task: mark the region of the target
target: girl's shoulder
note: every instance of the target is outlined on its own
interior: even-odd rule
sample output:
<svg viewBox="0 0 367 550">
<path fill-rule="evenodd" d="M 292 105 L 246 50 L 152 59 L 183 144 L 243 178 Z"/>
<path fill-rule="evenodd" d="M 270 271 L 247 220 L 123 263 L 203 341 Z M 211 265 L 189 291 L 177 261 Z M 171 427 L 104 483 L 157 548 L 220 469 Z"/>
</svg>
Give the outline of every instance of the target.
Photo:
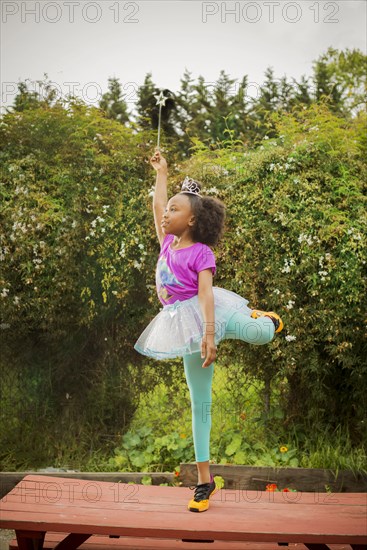
<svg viewBox="0 0 367 550">
<path fill-rule="evenodd" d="M 166 234 L 164 237 L 164 238 L 161 245 L 161 251 L 169 246 L 174 239 L 174 235 L 172 234 Z"/>
</svg>

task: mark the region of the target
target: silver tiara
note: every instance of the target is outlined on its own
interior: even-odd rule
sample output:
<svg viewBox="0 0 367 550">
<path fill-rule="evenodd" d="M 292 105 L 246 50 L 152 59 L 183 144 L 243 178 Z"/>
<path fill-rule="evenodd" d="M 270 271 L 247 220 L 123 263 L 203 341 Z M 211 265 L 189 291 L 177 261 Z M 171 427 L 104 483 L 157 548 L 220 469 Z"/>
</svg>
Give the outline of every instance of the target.
<svg viewBox="0 0 367 550">
<path fill-rule="evenodd" d="M 193 179 L 186 176 L 182 183 L 181 192 L 182 193 L 189 193 L 194 194 L 200 197 L 203 197 L 200 193 L 200 187 L 198 183 Z"/>
</svg>

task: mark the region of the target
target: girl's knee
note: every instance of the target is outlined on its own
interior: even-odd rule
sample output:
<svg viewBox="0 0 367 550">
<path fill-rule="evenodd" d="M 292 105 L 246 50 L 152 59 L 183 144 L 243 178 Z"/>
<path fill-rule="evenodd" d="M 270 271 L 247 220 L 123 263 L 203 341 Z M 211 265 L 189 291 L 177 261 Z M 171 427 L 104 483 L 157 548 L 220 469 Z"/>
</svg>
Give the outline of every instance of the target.
<svg viewBox="0 0 367 550">
<path fill-rule="evenodd" d="M 251 319 L 251 321 L 246 328 L 246 339 L 249 343 L 258 344 L 264 344 L 268 343 L 272 340 L 274 336 L 275 328 L 273 322 L 268 318 L 263 317 L 258 319 Z"/>
</svg>

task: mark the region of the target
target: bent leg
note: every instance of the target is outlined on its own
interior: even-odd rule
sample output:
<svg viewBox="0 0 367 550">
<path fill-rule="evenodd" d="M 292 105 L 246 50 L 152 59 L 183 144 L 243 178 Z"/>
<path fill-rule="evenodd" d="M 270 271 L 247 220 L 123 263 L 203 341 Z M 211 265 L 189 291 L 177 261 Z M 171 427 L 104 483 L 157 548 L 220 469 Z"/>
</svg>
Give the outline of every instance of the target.
<svg viewBox="0 0 367 550">
<path fill-rule="evenodd" d="M 255 319 L 239 311 L 231 316 L 227 324 L 224 339 L 239 339 L 248 343 L 258 345 L 262 345 L 268 343 L 273 339 L 275 332 L 275 327 L 273 321 L 268 317 L 260 317 Z"/>
<path fill-rule="evenodd" d="M 190 393 L 192 414 L 192 428 L 196 462 L 209 461 L 209 450 L 211 423 L 212 385 L 212 381 L 214 369 L 214 362 L 207 368 L 201 367 L 204 361 L 201 357 L 200 351 L 192 354 L 184 355 L 183 360 L 186 379 Z"/>
</svg>

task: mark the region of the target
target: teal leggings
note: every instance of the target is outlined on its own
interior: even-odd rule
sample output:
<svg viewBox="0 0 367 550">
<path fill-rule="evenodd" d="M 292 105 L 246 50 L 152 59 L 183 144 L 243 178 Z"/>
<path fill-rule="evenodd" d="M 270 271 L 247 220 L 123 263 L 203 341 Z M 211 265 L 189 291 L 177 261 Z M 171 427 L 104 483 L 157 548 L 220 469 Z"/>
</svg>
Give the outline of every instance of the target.
<svg viewBox="0 0 367 550">
<path fill-rule="evenodd" d="M 210 456 L 209 450 L 211 423 L 212 385 L 212 381 L 214 369 L 214 362 L 207 368 L 202 367 L 204 360 L 199 352 L 183 355 L 184 371 L 190 394 L 192 415 L 192 428 L 196 462 L 208 461 Z M 256 320 L 238 311 L 227 321 L 225 333 L 223 339 L 239 339 L 243 341 L 257 345 L 262 345 L 268 343 L 273 339 L 275 330 L 274 325 L 270 318 L 266 317 L 261 317 Z"/>
</svg>

